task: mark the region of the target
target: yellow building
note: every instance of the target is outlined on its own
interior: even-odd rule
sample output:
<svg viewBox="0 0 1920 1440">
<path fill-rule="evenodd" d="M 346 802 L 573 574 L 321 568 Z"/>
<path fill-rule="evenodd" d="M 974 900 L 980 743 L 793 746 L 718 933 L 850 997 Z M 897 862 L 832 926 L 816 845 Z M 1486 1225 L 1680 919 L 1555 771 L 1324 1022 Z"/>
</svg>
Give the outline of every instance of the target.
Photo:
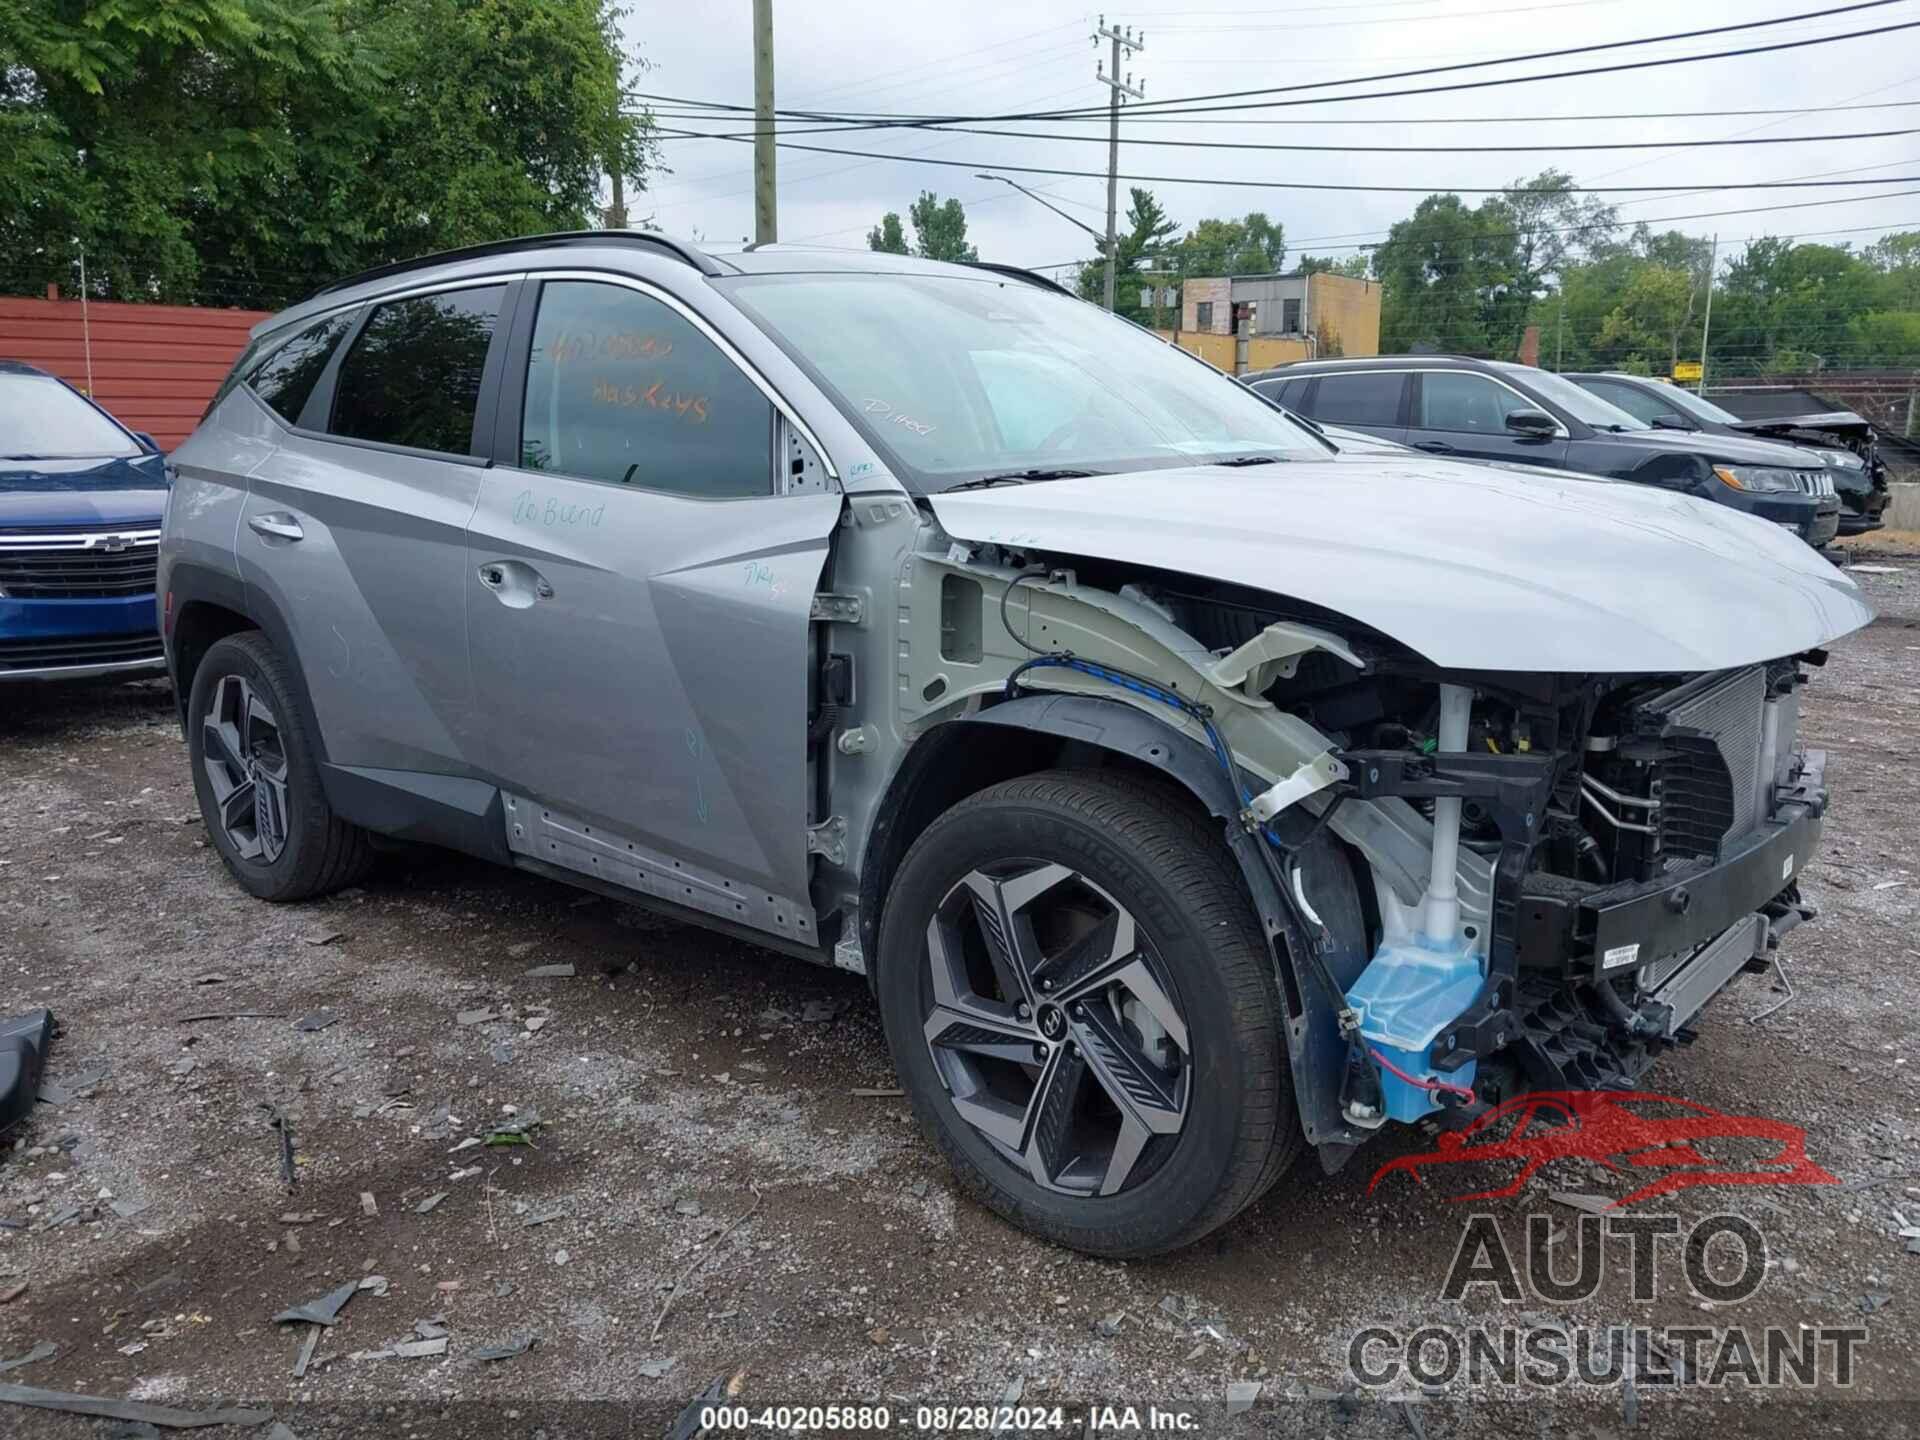
<svg viewBox="0 0 1920 1440">
<path fill-rule="evenodd" d="M 1232 374 L 1260 371 L 1297 360 L 1338 356 L 1371 356 L 1379 353 L 1381 287 L 1378 282 L 1323 272 L 1190 279 L 1184 282 L 1178 329 L 1156 332 Z"/>
</svg>

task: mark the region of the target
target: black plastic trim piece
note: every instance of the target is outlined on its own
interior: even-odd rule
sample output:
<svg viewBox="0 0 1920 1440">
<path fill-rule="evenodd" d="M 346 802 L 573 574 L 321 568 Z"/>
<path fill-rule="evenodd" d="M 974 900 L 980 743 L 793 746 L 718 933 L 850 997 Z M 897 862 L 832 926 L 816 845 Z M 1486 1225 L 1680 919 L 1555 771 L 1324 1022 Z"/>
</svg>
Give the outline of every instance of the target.
<svg viewBox="0 0 1920 1440">
<path fill-rule="evenodd" d="M 481 780 L 451 775 L 367 767 L 324 764 L 319 769 L 329 804 L 340 818 L 387 836 L 444 847 L 501 864 L 511 864 L 501 794 L 496 786 Z"/>
<path fill-rule="evenodd" d="M 964 262 L 970 268 L 992 273 L 1027 283 L 1040 288 L 1048 289 L 1077 300 L 1081 298 L 1072 291 L 1058 282 L 1030 270 L 1008 264 L 977 261 Z"/>
</svg>

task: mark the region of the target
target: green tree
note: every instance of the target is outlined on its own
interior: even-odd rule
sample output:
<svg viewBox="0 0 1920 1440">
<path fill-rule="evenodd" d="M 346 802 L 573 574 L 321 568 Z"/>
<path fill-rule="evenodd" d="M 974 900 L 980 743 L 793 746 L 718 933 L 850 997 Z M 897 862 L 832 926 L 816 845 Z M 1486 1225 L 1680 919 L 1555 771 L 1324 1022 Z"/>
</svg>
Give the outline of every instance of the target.
<svg viewBox="0 0 1920 1440">
<path fill-rule="evenodd" d="M 1138 187 L 1130 187 L 1125 229 L 1115 236 L 1115 313 L 1140 323 L 1150 323 L 1153 307 L 1141 307 L 1139 293 L 1143 286 L 1162 285 L 1184 273 L 1175 246 L 1173 255 L 1162 253 L 1167 241 L 1180 229 L 1178 223 L 1169 217 L 1152 191 Z M 1105 255 L 1082 266 L 1076 281 L 1079 295 L 1098 304 L 1104 300 Z"/>
<path fill-rule="evenodd" d="M 906 255 L 910 253 L 900 214 L 890 211 L 885 214 L 880 224 L 870 230 L 867 238 L 870 251 Z"/>
<path fill-rule="evenodd" d="M 1287 251 L 1283 226 L 1272 221 L 1263 212 L 1251 212 L 1241 219 L 1202 219 L 1178 244 L 1182 272 L 1189 277 L 1229 276 L 1273 273 L 1282 269 Z"/>
<path fill-rule="evenodd" d="M 1357 279 L 1367 278 L 1369 271 L 1369 259 L 1363 252 L 1341 259 L 1302 255 L 1297 266 L 1299 273 L 1306 275 L 1329 273 Z"/>
<path fill-rule="evenodd" d="M 603 171 L 615 168 L 640 190 L 654 154 L 648 121 L 623 112 L 621 45 L 609 0 L 71 0 L 0 0 L 0 246 L 7 288 L 73 283 L 81 251 L 96 296 L 275 306 L 342 272 L 464 243 L 590 224 Z"/>
<path fill-rule="evenodd" d="M 977 249 L 966 241 L 967 224 L 962 203 L 956 198 L 950 197 L 942 203 L 933 192 L 925 191 L 910 207 L 909 213 L 916 237 L 916 253 L 927 259 L 964 263 L 978 260 Z"/>
<path fill-rule="evenodd" d="M 1650 262 L 1636 269 L 1616 305 L 1603 322 L 1599 343 L 1629 353 L 1633 358 L 1647 361 L 1650 373 L 1670 373 L 1679 360 L 1682 336 L 1697 329 L 1694 324 L 1696 304 L 1701 292 L 1696 277 L 1686 271 Z"/>
</svg>

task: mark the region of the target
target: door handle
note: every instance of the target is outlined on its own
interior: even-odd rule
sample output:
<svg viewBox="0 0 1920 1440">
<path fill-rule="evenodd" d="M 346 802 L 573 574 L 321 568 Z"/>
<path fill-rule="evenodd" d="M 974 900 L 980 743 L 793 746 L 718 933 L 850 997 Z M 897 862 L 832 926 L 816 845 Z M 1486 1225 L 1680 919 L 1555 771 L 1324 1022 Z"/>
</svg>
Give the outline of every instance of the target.
<svg viewBox="0 0 1920 1440">
<path fill-rule="evenodd" d="M 284 513 L 256 514 L 249 517 L 247 522 L 250 529 L 264 537 L 295 541 L 304 538 L 304 530 L 292 515 Z"/>
<path fill-rule="evenodd" d="M 1441 454 L 1455 453 L 1455 447 L 1444 441 L 1431 440 L 1427 441 L 1414 442 L 1414 448 L 1430 453 Z"/>
</svg>

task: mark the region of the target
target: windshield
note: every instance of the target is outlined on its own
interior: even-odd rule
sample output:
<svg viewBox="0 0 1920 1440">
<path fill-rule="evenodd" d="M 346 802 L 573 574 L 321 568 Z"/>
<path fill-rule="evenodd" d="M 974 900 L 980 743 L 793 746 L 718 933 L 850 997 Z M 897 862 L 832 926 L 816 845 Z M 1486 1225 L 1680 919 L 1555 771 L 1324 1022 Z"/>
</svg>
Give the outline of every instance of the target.
<svg viewBox="0 0 1920 1440">
<path fill-rule="evenodd" d="M 1719 424 L 1740 424 L 1740 418 L 1693 393 L 1678 386 L 1671 386 L 1662 391 L 1662 397 L 1700 419 Z"/>
<path fill-rule="evenodd" d="M 0 375 L 0 459 L 45 459 L 130 457 L 145 453 L 130 436 L 63 384 L 49 376 L 19 373 Z"/>
<path fill-rule="evenodd" d="M 731 297 L 829 390 L 902 479 L 926 491 L 1026 470 L 1116 472 L 1257 455 L 1324 460 L 1332 450 L 1253 392 L 1143 331 L 1092 306 L 1018 280 L 872 273 L 755 276 L 727 282 Z"/>
<path fill-rule="evenodd" d="M 1524 366 L 1503 366 L 1517 374 L 1549 401 L 1581 422 L 1596 429 L 1642 431 L 1652 428 L 1647 423 L 1591 393 L 1577 384 L 1551 372 Z"/>
</svg>

